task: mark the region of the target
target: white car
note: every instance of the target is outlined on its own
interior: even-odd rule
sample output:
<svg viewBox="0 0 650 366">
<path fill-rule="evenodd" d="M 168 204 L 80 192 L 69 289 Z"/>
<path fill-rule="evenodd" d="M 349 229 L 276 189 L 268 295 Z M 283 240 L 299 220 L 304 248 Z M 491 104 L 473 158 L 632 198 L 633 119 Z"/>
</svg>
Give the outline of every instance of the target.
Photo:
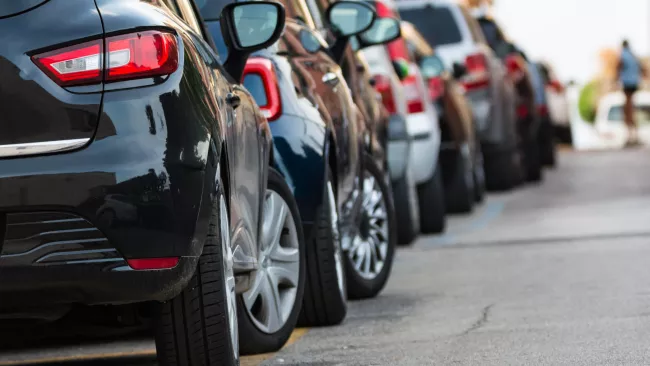
<svg viewBox="0 0 650 366">
<path fill-rule="evenodd" d="M 628 138 L 628 132 L 624 120 L 623 108 L 625 100 L 625 95 L 621 92 L 614 92 L 604 96 L 599 103 L 596 118 L 595 126 L 597 131 L 601 138 L 609 148 L 619 148 L 624 146 Z M 646 91 L 639 91 L 634 96 L 633 102 L 635 107 L 635 117 L 638 128 L 640 141 L 644 144 L 650 144 L 650 92 Z"/>
<path fill-rule="evenodd" d="M 406 176 L 417 185 L 421 228 L 423 233 L 439 233 L 445 230 L 444 188 L 438 162 L 441 139 L 440 129 L 437 112 L 428 97 L 428 89 L 417 65 L 406 55 L 397 55 L 405 67 L 405 73 L 400 80 L 396 73 L 395 63 L 396 55 L 392 55 L 386 46 L 374 46 L 361 51 L 368 62 L 371 74 L 375 75 L 382 84 L 375 87 L 384 95 L 384 100 L 389 99 L 393 106 L 391 113 L 405 117 L 407 134 L 412 139 L 409 159 L 400 164 L 408 163 L 409 172 Z M 394 2 L 390 0 L 372 1 L 381 17 L 398 17 Z M 397 177 L 394 175 L 408 168 L 398 165 L 395 158 L 391 159 L 391 154 L 396 155 L 397 145 L 389 143 L 389 163 L 392 159 L 394 164 L 390 167 L 393 180 Z M 394 42 L 404 42 L 403 38 Z M 408 49 L 404 43 L 404 50 Z"/>
</svg>

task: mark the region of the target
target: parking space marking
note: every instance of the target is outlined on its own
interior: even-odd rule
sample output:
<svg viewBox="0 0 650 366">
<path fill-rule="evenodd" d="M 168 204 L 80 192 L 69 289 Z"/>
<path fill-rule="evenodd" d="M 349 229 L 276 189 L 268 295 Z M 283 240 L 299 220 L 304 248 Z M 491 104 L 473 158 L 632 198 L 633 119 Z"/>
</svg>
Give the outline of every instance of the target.
<svg viewBox="0 0 650 366">
<path fill-rule="evenodd" d="M 274 357 L 280 351 L 270 353 L 251 356 L 242 356 L 240 362 L 240 366 L 257 366 L 261 364 L 261 363 Z M 289 339 L 282 349 L 283 349 L 295 343 L 306 334 L 309 330 L 309 328 L 296 328 L 293 332 Z"/>
</svg>

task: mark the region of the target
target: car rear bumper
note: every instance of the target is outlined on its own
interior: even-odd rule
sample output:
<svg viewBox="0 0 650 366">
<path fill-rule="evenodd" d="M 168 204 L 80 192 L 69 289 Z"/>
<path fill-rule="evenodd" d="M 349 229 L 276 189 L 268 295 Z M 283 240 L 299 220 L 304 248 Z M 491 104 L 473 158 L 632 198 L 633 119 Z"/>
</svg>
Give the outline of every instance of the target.
<svg viewBox="0 0 650 366">
<path fill-rule="evenodd" d="M 207 216 L 202 208 L 206 170 L 189 168 L 181 164 L 167 164 L 163 147 L 132 135 L 129 139 L 112 136 L 91 144 L 85 149 L 65 154 L 0 160 L 0 311 L 25 306 L 78 303 L 87 304 L 110 304 L 169 299 L 178 294 L 190 279 L 196 265 L 207 230 Z M 162 258 L 181 258 L 173 269 L 143 271 L 130 269 L 127 259 Z"/>
</svg>

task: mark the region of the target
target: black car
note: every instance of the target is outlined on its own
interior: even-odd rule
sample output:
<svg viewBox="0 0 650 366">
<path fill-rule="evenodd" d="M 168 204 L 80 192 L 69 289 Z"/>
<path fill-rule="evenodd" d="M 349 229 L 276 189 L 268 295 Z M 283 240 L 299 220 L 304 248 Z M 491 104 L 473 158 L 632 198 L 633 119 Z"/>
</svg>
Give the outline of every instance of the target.
<svg viewBox="0 0 650 366">
<path fill-rule="evenodd" d="M 259 268 L 274 262 L 258 263 L 258 245 L 268 252 L 281 253 L 294 281 L 284 281 L 283 288 L 293 288 L 295 305 L 290 309 L 297 318 L 305 266 L 300 217 L 290 191 L 280 173 L 268 168 L 272 155 L 270 128 L 248 92 L 238 84 L 248 54 L 276 42 L 284 26 L 284 7 L 271 2 L 237 3 L 223 9 L 221 20 L 231 56 L 221 65 L 191 0 L 106 0 L 84 1 L 54 0 L 17 0 L 0 4 L 0 95 L 2 115 L 0 137 L 0 319 L 58 321 L 80 305 L 102 305 L 93 309 L 115 315 L 115 321 L 126 326 L 154 321 L 159 365 L 238 364 L 238 335 L 235 293 L 246 290 Z M 270 17 L 260 21 L 254 17 L 263 11 Z"/>
<path fill-rule="evenodd" d="M 300 323 L 307 325 L 337 324 L 345 318 L 347 294 L 353 297 L 372 297 L 382 289 L 390 271 L 394 247 L 392 205 L 382 173 L 368 153 L 369 139 L 365 122 L 357 108 L 334 55 L 345 50 L 347 38 L 370 27 L 374 19 L 373 10 L 359 2 L 341 1 L 332 6 L 328 14 L 341 42 L 338 46 L 327 44 L 315 30 L 304 0 L 284 0 L 287 16 L 285 32 L 277 43 L 250 59 L 245 71 L 244 85 L 249 89 L 270 121 L 274 144 L 275 167 L 282 172 L 292 188 L 298 203 L 308 244 L 307 256 L 308 276 Z M 215 16 L 226 1 L 218 0 L 199 0 L 198 4 L 221 53 L 226 52 L 225 42 L 219 42 L 221 27 Z M 353 271 L 348 271 L 346 281 L 345 266 L 354 267 L 353 258 L 360 264 L 366 264 L 374 274 L 365 278 Z M 255 325 L 258 318 L 245 302 L 240 311 L 253 315 L 250 320 Z M 276 348 L 270 343 L 267 348 L 249 347 L 249 353 Z M 249 331 L 256 334 L 265 329 L 258 326 Z M 371 231 L 377 240 L 369 242 Z M 357 17 L 357 26 L 348 16 Z M 349 256 L 344 256 L 342 250 L 348 249 Z"/>
</svg>

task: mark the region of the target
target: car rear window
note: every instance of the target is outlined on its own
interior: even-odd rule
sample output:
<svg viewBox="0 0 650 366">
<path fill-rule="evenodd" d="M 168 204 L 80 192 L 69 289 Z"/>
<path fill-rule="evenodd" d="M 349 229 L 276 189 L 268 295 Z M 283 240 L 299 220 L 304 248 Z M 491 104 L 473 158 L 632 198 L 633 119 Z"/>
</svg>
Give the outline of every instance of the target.
<svg viewBox="0 0 650 366">
<path fill-rule="evenodd" d="M 640 124 L 650 124 L 650 105 L 636 105 L 635 108 L 635 121 Z M 619 123 L 624 120 L 624 115 L 623 106 L 619 105 L 614 105 L 609 111 L 607 119 L 611 123 Z"/>
<path fill-rule="evenodd" d="M 400 15 L 402 19 L 411 22 L 416 27 L 432 46 L 437 46 L 458 43 L 462 42 L 462 35 L 455 18 L 449 7 L 437 7 L 427 6 L 422 8 L 400 9 Z"/>
<path fill-rule="evenodd" d="M 485 19 L 479 19 L 479 23 L 487 42 L 490 46 L 494 48 L 502 39 L 502 34 L 500 30 L 497 25 L 493 22 Z"/>
</svg>

